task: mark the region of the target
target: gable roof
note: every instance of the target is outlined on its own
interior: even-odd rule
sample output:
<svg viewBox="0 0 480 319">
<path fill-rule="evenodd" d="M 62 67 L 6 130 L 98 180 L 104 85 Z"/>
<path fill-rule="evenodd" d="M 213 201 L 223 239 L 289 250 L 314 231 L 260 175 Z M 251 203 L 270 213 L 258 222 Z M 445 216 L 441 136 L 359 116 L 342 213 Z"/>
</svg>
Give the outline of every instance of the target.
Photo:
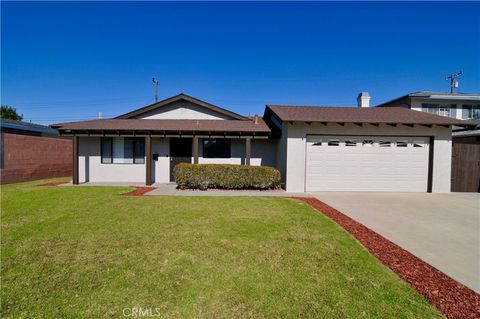
<svg viewBox="0 0 480 319">
<path fill-rule="evenodd" d="M 291 106 L 267 105 L 267 109 L 274 113 L 279 119 L 285 122 L 322 122 L 327 123 L 331 122 L 340 123 L 360 123 L 383 124 L 413 124 L 436 125 L 446 125 L 473 126 L 478 124 L 477 122 L 460 120 L 442 116 L 408 109 L 400 107 L 394 107 L 382 108 L 374 107 L 370 108 L 350 107 L 303 106 Z"/>
<path fill-rule="evenodd" d="M 438 92 L 420 91 L 411 93 L 410 93 L 394 99 L 377 105 L 377 107 L 381 107 L 396 103 L 411 98 L 423 98 L 430 99 L 457 100 L 480 101 L 480 93 L 473 94 L 465 93 L 454 93 Z"/>
<path fill-rule="evenodd" d="M 202 107 L 210 110 L 230 117 L 237 120 L 248 120 L 248 118 L 215 105 L 206 102 L 185 94 L 181 92 L 180 94 L 163 100 L 141 108 L 135 110 L 116 117 L 116 119 L 130 119 L 139 115 L 156 110 L 160 109 L 174 102 L 180 101 L 182 100 L 187 101 Z"/>
</svg>

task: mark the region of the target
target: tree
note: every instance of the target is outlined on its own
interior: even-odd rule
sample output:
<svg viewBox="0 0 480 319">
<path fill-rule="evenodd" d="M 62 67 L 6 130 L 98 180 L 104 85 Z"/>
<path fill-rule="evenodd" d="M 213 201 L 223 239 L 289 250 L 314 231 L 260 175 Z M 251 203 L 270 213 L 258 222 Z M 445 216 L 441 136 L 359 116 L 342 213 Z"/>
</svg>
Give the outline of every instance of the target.
<svg viewBox="0 0 480 319">
<path fill-rule="evenodd" d="M 23 114 L 18 114 L 15 108 L 11 107 L 7 105 L 1 105 L 0 112 L 0 118 L 5 119 L 9 119 L 13 120 L 20 121 L 23 119 Z"/>
</svg>

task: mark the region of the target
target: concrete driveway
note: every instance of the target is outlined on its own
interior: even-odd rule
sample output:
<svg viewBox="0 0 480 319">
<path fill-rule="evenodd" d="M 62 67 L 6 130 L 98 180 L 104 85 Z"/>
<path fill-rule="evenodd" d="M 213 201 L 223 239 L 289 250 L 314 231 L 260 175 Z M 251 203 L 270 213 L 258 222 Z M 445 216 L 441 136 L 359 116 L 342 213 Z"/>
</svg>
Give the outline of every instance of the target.
<svg viewBox="0 0 480 319">
<path fill-rule="evenodd" d="M 353 192 L 323 192 L 310 194 L 359 222 L 400 246 L 451 277 L 476 291 L 480 293 L 480 193 L 460 193 L 438 194 L 416 193 L 375 193 Z"/>
</svg>

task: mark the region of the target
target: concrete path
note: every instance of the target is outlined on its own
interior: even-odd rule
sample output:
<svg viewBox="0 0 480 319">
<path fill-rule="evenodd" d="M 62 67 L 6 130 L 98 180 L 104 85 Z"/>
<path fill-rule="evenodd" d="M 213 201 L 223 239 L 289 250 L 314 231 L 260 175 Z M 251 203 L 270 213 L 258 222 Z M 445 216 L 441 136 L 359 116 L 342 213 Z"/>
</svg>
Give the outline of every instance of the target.
<svg viewBox="0 0 480 319">
<path fill-rule="evenodd" d="M 416 193 L 374 193 L 352 192 L 322 192 L 311 194 L 315 197 L 359 222 L 400 246 L 451 277 L 480 293 L 480 193 L 460 193 L 438 194 Z"/>
<path fill-rule="evenodd" d="M 245 196 L 268 197 L 294 197 L 296 196 L 311 197 L 311 195 L 303 193 L 288 193 L 282 190 L 267 190 L 263 191 L 257 190 L 210 190 L 206 191 L 194 190 L 178 190 L 175 183 L 170 183 L 166 184 L 157 184 L 151 185 L 157 188 L 145 195 L 168 196 Z"/>
</svg>

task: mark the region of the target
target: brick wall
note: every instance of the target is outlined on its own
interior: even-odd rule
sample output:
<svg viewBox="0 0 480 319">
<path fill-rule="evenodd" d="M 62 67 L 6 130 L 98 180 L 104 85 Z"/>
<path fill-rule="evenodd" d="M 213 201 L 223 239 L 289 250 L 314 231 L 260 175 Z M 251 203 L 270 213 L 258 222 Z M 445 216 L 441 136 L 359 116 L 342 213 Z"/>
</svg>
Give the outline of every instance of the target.
<svg viewBox="0 0 480 319">
<path fill-rule="evenodd" d="M 4 165 L 1 171 L 1 184 L 32 180 L 53 177 L 72 176 L 72 143 L 71 139 L 66 139 L 46 137 L 23 135 L 3 132 L 3 137 Z"/>
</svg>

